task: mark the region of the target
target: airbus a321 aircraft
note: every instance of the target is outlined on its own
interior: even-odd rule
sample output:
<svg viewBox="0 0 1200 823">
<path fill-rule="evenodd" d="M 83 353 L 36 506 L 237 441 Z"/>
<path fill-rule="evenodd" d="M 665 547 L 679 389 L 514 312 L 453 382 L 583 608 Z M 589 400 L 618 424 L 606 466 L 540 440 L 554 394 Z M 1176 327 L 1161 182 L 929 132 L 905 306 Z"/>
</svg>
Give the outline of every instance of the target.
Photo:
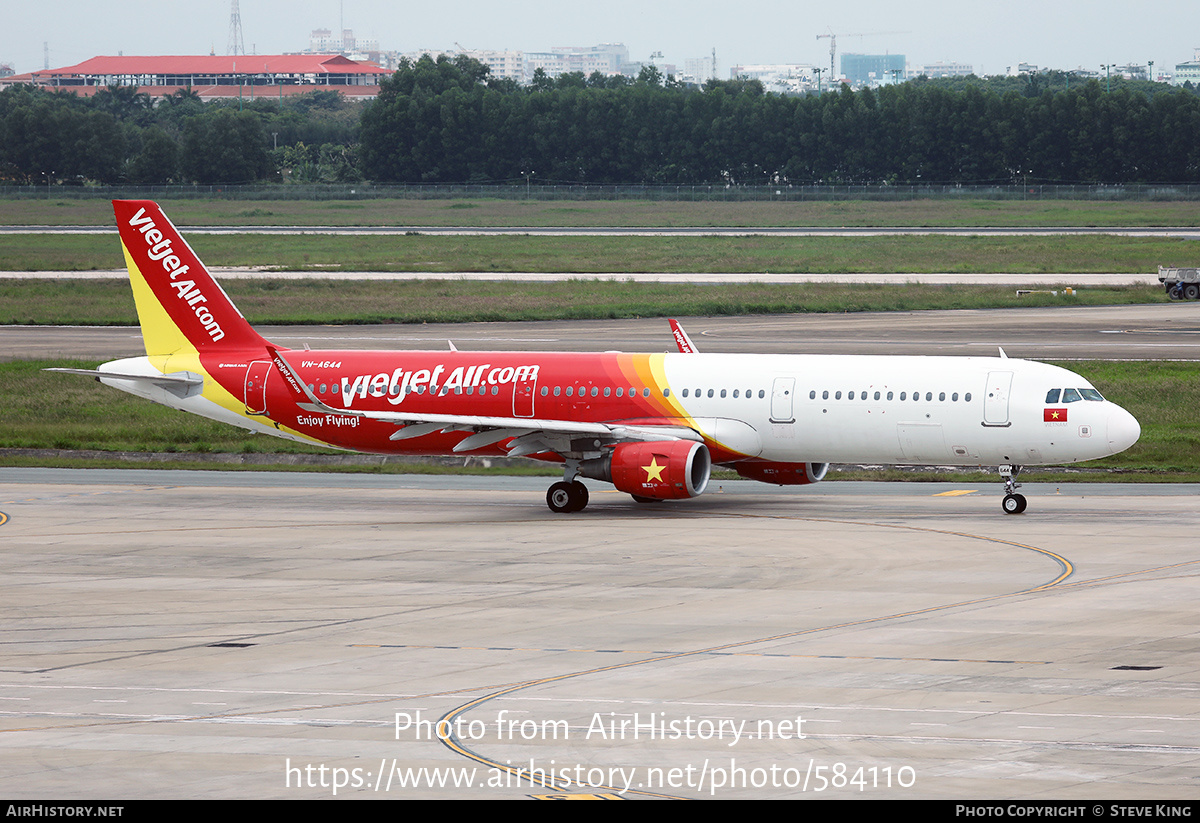
<svg viewBox="0 0 1200 823">
<path fill-rule="evenodd" d="M 1003 511 L 1018 515 L 1027 505 L 1015 482 L 1021 466 L 1073 463 L 1119 453 L 1138 441 L 1139 422 L 1070 370 L 1018 359 L 961 357 L 700 354 L 673 321 L 679 354 L 500 352 L 300 350 L 274 346 L 254 331 L 154 201 L 114 201 L 114 207 L 147 355 L 105 363 L 96 371 L 58 370 L 95 375 L 102 383 L 175 408 L 266 434 L 333 448 L 382 454 L 522 456 L 563 465 L 563 479 L 548 488 L 547 503 L 555 513 L 578 512 L 588 504 L 588 492 L 580 477 L 609 482 L 641 503 L 696 497 L 705 491 L 713 465 L 729 467 L 745 478 L 784 486 L 820 482 L 831 462 L 915 465 L 999 466 L 1006 483 Z"/>
</svg>

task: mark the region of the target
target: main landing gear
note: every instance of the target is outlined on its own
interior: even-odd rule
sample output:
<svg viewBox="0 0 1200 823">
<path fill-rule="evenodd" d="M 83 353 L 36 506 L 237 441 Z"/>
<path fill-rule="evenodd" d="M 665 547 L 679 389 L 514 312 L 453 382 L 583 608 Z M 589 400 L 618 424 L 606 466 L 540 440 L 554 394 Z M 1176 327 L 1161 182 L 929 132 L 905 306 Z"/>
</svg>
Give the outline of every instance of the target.
<svg viewBox="0 0 1200 823">
<path fill-rule="evenodd" d="M 1007 514 L 1020 514 L 1026 510 L 1027 502 L 1025 496 L 1014 491 L 1021 486 L 1016 481 L 1022 467 L 1017 465 L 1000 465 L 999 470 L 1001 476 L 1005 478 L 1005 495 L 1002 501 L 1002 509 Z"/>
<path fill-rule="evenodd" d="M 567 513 L 580 511 L 588 505 L 589 495 L 587 487 L 576 479 L 569 482 L 565 481 L 557 482 L 550 487 L 546 497 L 549 508 L 556 513 Z"/>
</svg>

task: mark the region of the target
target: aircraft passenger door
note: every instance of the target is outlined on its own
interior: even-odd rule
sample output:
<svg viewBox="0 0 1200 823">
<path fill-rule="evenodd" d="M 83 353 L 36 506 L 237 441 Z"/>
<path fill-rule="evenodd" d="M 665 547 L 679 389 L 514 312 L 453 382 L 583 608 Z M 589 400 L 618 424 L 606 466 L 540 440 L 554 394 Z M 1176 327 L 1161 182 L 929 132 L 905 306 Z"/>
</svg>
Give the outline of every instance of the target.
<svg viewBox="0 0 1200 823">
<path fill-rule="evenodd" d="M 795 384 L 795 377 L 776 377 L 774 381 L 772 390 L 770 419 L 772 423 L 791 423 L 795 420 L 793 410 L 793 399 Z"/>
<path fill-rule="evenodd" d="M 983 426 L 1010 426 L 1009 415 L 1009 402 L 1013 372 L 1009 371 L 990 372 L 987 377 L 987 383 L 984 395 L 984 415 Z"/>
<path fill-rule="evenodd" d="M 255 361 L 250 364 L 246 373 L 244 387 L 244 399 L 247 414 L 262 415 L 267 414 L 266 389 L 267 379 L 273 366 L 272 361 Z"/>
<path fill-rule="evenodd" d="M 523 378 L 513 382 L 513 417 L 534 417 L 534 403 L 536 384 L 536 379 Z"/>
</svg>

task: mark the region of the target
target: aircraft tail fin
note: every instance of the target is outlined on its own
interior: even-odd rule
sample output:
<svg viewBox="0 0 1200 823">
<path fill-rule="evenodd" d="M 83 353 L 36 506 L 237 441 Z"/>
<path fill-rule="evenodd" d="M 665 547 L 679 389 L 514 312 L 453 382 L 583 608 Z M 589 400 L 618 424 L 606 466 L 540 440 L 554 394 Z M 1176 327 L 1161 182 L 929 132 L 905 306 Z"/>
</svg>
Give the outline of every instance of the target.
<svg viewBox="0 0 1200 823">
<path fill-rule="evenodd" d="M 268 342 L 256 333 L 155 202 L 115 200 L 113 206 L 128 269 L 147 356 L 240 349 L 262 349 Z"/>
</svg>

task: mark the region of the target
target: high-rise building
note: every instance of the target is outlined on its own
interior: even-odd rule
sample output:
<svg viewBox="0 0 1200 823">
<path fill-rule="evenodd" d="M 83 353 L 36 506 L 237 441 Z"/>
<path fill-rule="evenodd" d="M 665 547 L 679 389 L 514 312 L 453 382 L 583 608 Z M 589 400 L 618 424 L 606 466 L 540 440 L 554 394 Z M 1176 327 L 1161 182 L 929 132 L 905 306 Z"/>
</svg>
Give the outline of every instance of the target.
<svg viewBox="0 0 1200 823">
<path fill-rule="evenodd" d="M 714 64 L 711 56 L 699 58 L 687 58 L 684 62 L 684 71 L 681 77 L 683 81 L 702 85 L 707 81 L 716 77 Z"/>
<path fill-rule="evenodd" d="M 841 53 L 841 74 L 853 87 L 876 86 L 892 82 L 898 76 L 903 78 L 906 65 L 905 54 L 867 54 Z"/>
<path fill-rule="evenodd" d="M 553 78 L 567 73 L 580 72 L 586 77 L 596 72 L 609 76 L 621 74 L 635 76 L 642 64 L 630 62 L 628 48 L 619 42 L 586 47 L 555 47 L 547 52 L 525 52 L 525 73 L 530 79 L 538 68 Z"/>
</svg>

